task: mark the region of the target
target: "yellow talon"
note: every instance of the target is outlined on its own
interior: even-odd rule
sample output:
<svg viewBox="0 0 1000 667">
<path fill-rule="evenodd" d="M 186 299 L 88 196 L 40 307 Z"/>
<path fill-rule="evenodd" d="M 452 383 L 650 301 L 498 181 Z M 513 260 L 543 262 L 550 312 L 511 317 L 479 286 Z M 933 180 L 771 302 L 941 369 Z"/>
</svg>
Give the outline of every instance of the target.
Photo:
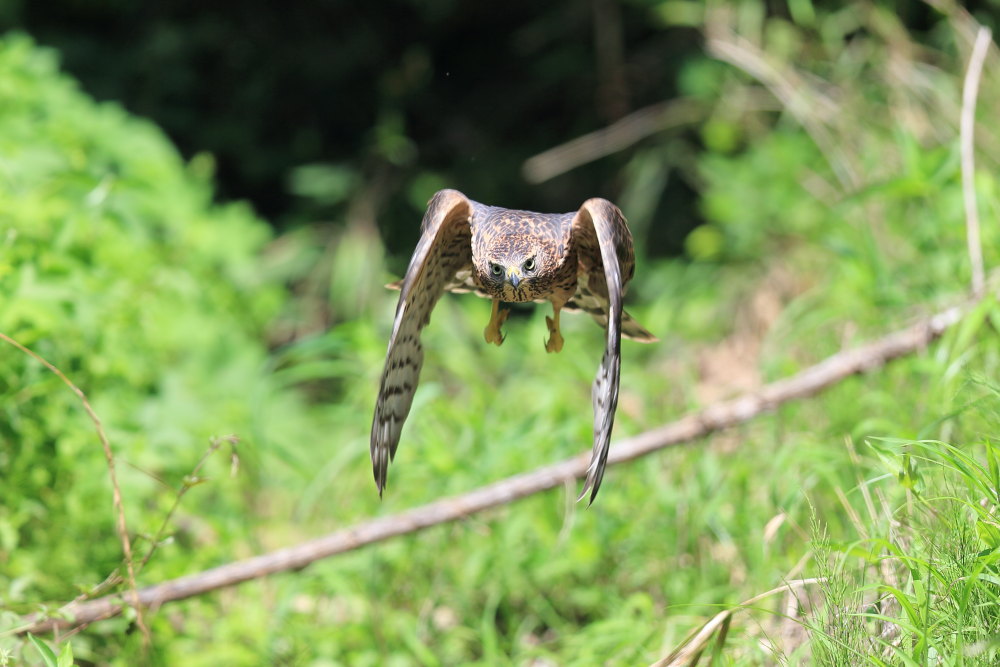
<svg viewBox="0 0 1000 667">
<path fill-rule="evenodd" d="M 487 343 L 495 343 L 498 347 L 502 344 L 505 338 L 501 331 L 501 327 L 509 315 L 510 309 L 499 310 L 499 300 L 494 299 L 493 304 L 490 321 L 484 330 L 484 337 Z"/>
<path fill-rule="evenodd" d="M 559 311 L 555 309 L 554 318 L 546 317 L 546 321 L 550 335 L 548 340 L 545 345 L 546 351 L 550 353 L 555 352 L 560 352 L 563 347 L 564 340 L 559 331 Z"/>
</svg>

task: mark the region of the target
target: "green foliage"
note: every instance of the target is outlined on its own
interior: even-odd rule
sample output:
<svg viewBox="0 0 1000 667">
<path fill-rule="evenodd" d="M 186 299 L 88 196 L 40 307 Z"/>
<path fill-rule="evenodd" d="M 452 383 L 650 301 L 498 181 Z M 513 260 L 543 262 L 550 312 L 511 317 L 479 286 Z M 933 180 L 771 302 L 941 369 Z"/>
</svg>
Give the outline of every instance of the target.
<svg viewBox="0 0 1000 667">
<path fill-rule="evenodd" d="M 185 165 L 161 132 L 150 124 L 130 117 L 115 105 L 94 105 L 71 80 L 57 73 L 53 53 L 36 49 L 26 37 L 8 36 L 0 47 L 0 226 L 3 247 L 0 256 L 0 329 L 55 364 L 85 391 L 112 438 L 132 531 L 139 535 L 153 531 L 182 476 L 192 468 L 212 434 L 239 430 L 248 448 L 275 446 L 270 418 L 293 419 L 302 406 L 298 398 L 278 388 L 266 372 L 265 327 L 286 299 L 283 288 L 260 271 L 257 256 L 271 234 L 242 204 L 213 204 L 210 161 L 202 157 Z M 0 359 L 0 465 L 4 479 L 0 492 L 0 597 L 5 605 L 28 611 L 43 600 L 64 600 L 94 585 L 117 568 L 122 550 L 113 531 L 111 497 L 105 461 L 93 427 L 76 396 L 40 364 L 7 345 Z M 212 490 L 213 502 L 195 515 L 213 523 L 213 532 L 227 529 L 224 516 L 233 517 L 244 500 L 237 485 L 223 481 Z M 175 573 L 197 564 L 215 563 L 225 551 L 193 527 L 186 536 L 206 544 L 166 570 Z M 247 485 L 257 473 L 253 466 L 243 474 Z M 293 428 L 282 442 L 288 446 L 296 436 Z"/>
<path fill-rule="evenodd" d="M 997 501 L 996 446 L 991 440 L 972 446 L 958 447 L 935 441 L 878 440 L 868 443 L 886 466 L 886 473 L 867 480 L 855 490 L 864 495 L 872 514 L 866 523 L 872 533 L 859 542 L 842 544 L 836 557 L 836 578 L 828 578 L 823 623 L 814 628 L 814 652 L 823 664 L 854 662 L 916 664 L 993 665 L 1000 656 L 1000 592 L 997 578 L 1000 550 L 995 528 L 1000 518 Z M 962 413 L 979 412 L 989 422 L 995 422 L 1000 408 L 995 392 Z M 898 509 L 890 516 L 881 516 L 872 500 L 876 496 Z M 825 562 L 833 556 L 826 550 L 817 562 Z"/>
<path fill-rule="evenodd" d="M 425 369 L 383 501 L 374 493 L 367 453 L 370 414 L 397 295 L 381 288 L 391 276 L 372 230 L 359 223 L 333 234 L 304 226 L 274 241 L 243 206 L 212 203 L 210 158 L 183 163 L 157 130 L 112 106 L 92 104 L 25 38 L 0 42 L 0 243 L 0 328 L 52 361 L 88 393 L 115 446 L 130 523 L 140 554 L 160 542 L 139 583 L 153 583 L 427 502 L 590 449 L 590 384 L 603 346 L 601 330 L 584 317 L 564 317 L 565 350 L 557 356 L 543 352 L 545 307 L 524 307 L 512 317 L 501 349 L 482 343 L 489 303 L 471 296 L 443 298 L 425 334 Z M 667 654 L 705 618 L 797 576 L 829 577 L 800 615 L 742 609 L 715 650 L 716 662 L 746 665 L 870 662 L 874 664 L 990 664 L 997 652 L 997 441 L 1000 308 L 985 300 L 933 347 L 707 440 L 611 469 L 595 507 L 575 505 L 576 487 L 532 497 L 488 513 L 149 613 L 153 644 L 146 654 L 128 616 L 97 624 L 70 640 L 77 659 L 113 664 L 643 664 Z M 957 47 L 945 38 L 917 49 L 879 8 L 829 11 L 797 1 L 788 21 L 741 2 L 731 15 L 693 12 L 693 3 L 666 3 L 657 17 L 728 28 L 771 57 L 772 66 L 838 101 L 833 115 L 819 96 L 793 109 L 738 104 L 766 94 L 745 71 L 699 59 L 681 79 L 710 112 L 699 132 L 708 148 L 693 164 L 706 220 L 686 242 L 690 257 L 669 262 L 641 257 L 628 309 L 664 341 L 652 347 L 625 343 L 617 439 L 663 423 L 713 399 L 799 370 L 833 352 L 895 328 L 965 294 L 968 276 L 953 100 L 962 69 Z M 12 349 L 1 357 L 0 490 L 0 632 L 17 626 L 21 615 L 93 588 L 118 566 L 121 551 L 112 527 L 110 491 L 100 446 L 76 398 L 39 364 Z M 340 202 L 359 177 L 349 167 L 316 165 L 296 172 L 292 185 L 303 196 Z M 984 220 L 1000 211 L 992 127 L 981 131 L 979 198 Z M 234 481 L 221 454 L 197 468 L 210 436 L 236 432 L 241 469 Z M 628 167 L 639 182 L 663 185 L 667 174 L 653 144 Z M 34 647 L 0 633 L 0 648 L 32 662 Z M 921 89 L 890 84 L 889 66 L 920 74 Z M 987 266 L 998 264 L 997 230 L 983 227 Z M 984 84 L 981 116 L 997 108 L 997 90 Z M 443 178 L 433 175 L 411 186 L 414 201 Z"/>
<path fill-rule="evenodd" d="M 609 159 L 590 166 L 585 177 L 574 176 L 541 188 L 525 182 L 519 166 L 526 157 L 671 94 L 677 69 L 698 47 L 694 31 L 665 31 L 651 25 L 645 3 L 608 2 L 593 6 L 570 0 L 540 3 L 529 0 L 509 0 L 503 4 L 385 0 L 379 3 L 309 2 L 287 7 L 265 3 L 244 6 L 236 13 L 225 3 L 211 0 L 195 11 L 181 3 L 161 3 L 151 10 L 146 0 L 116 0 L 105 2 L 5 0 L 0 5 L 0 34 L 13 28 L 30 32 L 39 42 L 59 49 L 65 68 L 99 99 L 118 99 L 128 110 L 153 120 L 175 139 L 186 155 L 210 150 L 217 161 L 219 190 L 226 197 L 246 198 L 283 229 L 320 219 L 339 227 L 351 204 L 338 198 L 339 186 L 312 181 L 317 169 L 335 171 L 334 180 L 378 184 L 379 226 L 395 252 L 412 249 L 412 217 L 422 213 L 427 197 L 411 205 L 412 191 L 423 189 L 429 174 L 440 174 L 447 186 L 478 193 L 479 199 L 541 210 L 577 206 L 593 194 L 614 192 L 619 163 Z M 666 200 L 664 208 L 693 205 L 690 192 Z M 680 216 L 670 220 L 685 232 L 690 223 Z M 595 25 L 611 30 L 595 41 Z"/>
<path fill-rule="evenodd" d="M 30 633 L 26 635 L 40 655 L 46 667 L 70 667 L 74 664 L 73 659 L 72 645 L 68 642 L 63 644 L 58 655 L 46 644 L 41 640 Z"/>
</svg>

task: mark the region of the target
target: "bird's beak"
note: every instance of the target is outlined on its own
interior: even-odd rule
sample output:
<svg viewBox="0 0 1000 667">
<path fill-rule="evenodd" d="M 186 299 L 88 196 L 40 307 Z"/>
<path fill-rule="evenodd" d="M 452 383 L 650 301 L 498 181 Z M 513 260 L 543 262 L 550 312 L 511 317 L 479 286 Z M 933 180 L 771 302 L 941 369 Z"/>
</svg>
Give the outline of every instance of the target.
<svg viewBox="0 0 1000 667">
<path fill-rule="evenodd" d="M 507 279 L 515 289 L 517 287 L 522 278 L 521 274 L 517 268 L 508 268 Z"/>
</svg>

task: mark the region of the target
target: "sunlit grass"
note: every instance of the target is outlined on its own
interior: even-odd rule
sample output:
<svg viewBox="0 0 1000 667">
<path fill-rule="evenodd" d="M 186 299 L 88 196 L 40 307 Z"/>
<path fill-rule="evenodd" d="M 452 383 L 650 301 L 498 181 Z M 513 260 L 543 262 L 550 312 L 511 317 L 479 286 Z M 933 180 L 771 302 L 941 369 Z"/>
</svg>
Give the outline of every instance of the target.
<svg viewBox="0 0 1000 667">
<path fill-rule="evenodd" d="M 802 591 L 798 608 L 776 598 L 734 614 L 717 662 L 725 664 L 989 664 L 997 658 L 997 436 L 1000 308 L 990 297 L 930 348 L 720 434 L 609 469 L 595 506 L 578 505 L 576 483 L 465 519 L 152 612 L 153 659 L 169 664 L 643 664 L 666 655 L 714 614 L 796 578 L 827 576 L 827 584 Z M 241 469 L 234 479 L 223 456 L 206 462 L 203 483 L 188 492 L 140 583 L 156 583 L 462 492 L 591 449 L 590 386 L 604 346 L 602 331 L 583 314 L 564 317 L 565 349 L 555 356 L 544 352 L 546 306 L 527 306 L 506 324 L 507 340 L 499 349 L 482 340 L 490 303 L 471 295 L 443 297 L 424 335 L 425 367 L 383 499 L 375 492 L 368 450 L 370 422 L 397 295 L 380 287 L 391 278 L 378 240 L 353 229 L 317 252 L 318 236 L 301 231 L 282 238 L 261 259 L 262 225 L 241 209 L 212 209 L 204 181 L 161 179 L 146 183 L 127 170 L 123 193 L 158 191 L 158 198 L 110 197 L 107 209 L 84 209 L 107 234 L 93 263 L 85 237 L 68 227 L 57 245 L 25 223 L 25 244 L 0 269 L 18 271 L 0 307 L 0 321 L 63 362 L 72 379 L 87 382 L 119 456 L 126 506 L 136 532 L 154 534 L 213 434 L 238 433 Z M 697 259 L 641 260 L 625 307 L 662 340 L 654 346 L 623 342 L 622 387 L 614 440 L 670 421 L 713 400 L 753 389 L 964 298 L 968 277 L 957 162 L 948 136 L 925 148 L 900 128 L 886 127 L 890 104 L 877 86 L 848 109 L 862 138 L 850 144 L 872 182 L 848 196 L 831 196 L 825 157 L 795 123 L 772 121 L 738 152 L 708 153 L 697 164 L 712 252 Z M 76 406 L 21 358 L 3 367 L 4 506 L 0 511 L 0 592 L 5 630 L 49 596 L 69 600 L 119 563 L 110 524 L 95 508 L 106 495 L 103 461 Z M 18 176 L 20 189 L 47 182 L 46 196 L 15 198 L 17 218 L 61 229 L 61 211 L 101 183 L 93 174 L 53 175 L 41 167 Z M 145 656 L 127 617 L 100 623 L 71 640 L 78 659 L 129 664 Z M 161 239 L 147 245 L 127 234 L 136 219 L 162 221 Z M 995 177 L 987 170 L 980 190 L 984 214 L 999 210 Z M 986 265 L 1000 261 L 995 224 L 984 227 Z M 170 200 L 175 217 L 154 217 L 160 200 Z M 3 635 L 0 652 L 27 645 Z M 77 116 L 94 110 L 75 98 Z M 231 230 L 238 217 L 251 234 Z"/>
</svg>

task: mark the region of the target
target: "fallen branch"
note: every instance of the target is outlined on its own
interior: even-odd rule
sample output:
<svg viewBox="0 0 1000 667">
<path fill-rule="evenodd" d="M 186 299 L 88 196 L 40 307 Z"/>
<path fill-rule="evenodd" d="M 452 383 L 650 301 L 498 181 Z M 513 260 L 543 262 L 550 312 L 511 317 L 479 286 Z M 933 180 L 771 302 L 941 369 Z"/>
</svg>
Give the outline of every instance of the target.
<svg viewBox="0 0 1000 667">
<path fill-rule="evenodd" d="M 586 474 L 590 452 L 494 483 L 458 496 L 443 499 L 394 515 L 377 518 L 304 543 L 154 585 L 137 591 L 140 605 L 156 608 L 165 603 L 195 596 L 250 580 L 285 571 L 300 569 L 318 560 L 387 539 L 451 521 L 534 494 L 561 486 Z M 923 349 L 959 320 L 966 310 L 965 306 L 956 306 L 869 344 L 835 354 L 793 376 L 769 384 L 756 391 L 731 400 L 715 403 L 700 411 L 658 428 L 619 442 L 611 448 L 608 465 L 629 461 L 667 447 L 687 442 L 744 422 L 794 399 L 808 397 L 852 375 L 880 367 L 892 360 Z M 87 624 L 119 614 L 127 604 L 119 594 L 87 601 L 73 602 L 59 610 L 59 617 L 32 619 L 18 631 L 37 633 Z"/>
</svg>

